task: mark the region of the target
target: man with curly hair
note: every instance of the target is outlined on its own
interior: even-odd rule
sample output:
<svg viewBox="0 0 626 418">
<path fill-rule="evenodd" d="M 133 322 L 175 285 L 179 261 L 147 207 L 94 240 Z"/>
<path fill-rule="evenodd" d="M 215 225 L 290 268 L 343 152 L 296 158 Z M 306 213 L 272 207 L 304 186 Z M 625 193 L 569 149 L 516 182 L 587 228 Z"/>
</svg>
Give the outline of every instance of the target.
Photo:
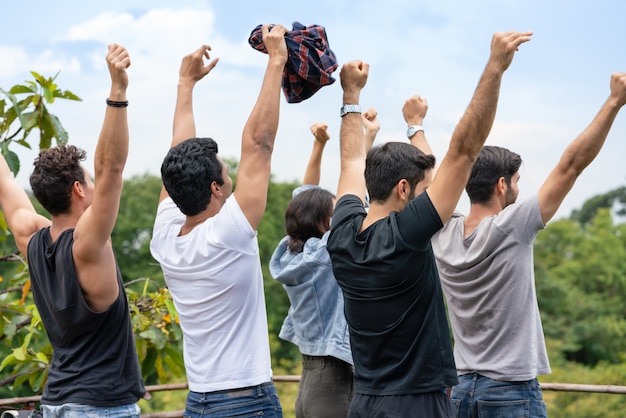
<svg viewBox="0 0 626 418">
<path fill-rule="evenodd" d="M 130 56 L 124 47 L 112 43 L 108 48 L 106 59 L 112 82 L 103 125 L 97 145 L 94 160 L 96 185 L 91 181 L 89 173 L 81 163 L 85 158 L 86 152 L 72 145 L 61 145 L 39 152 L 30 181 L 34 195 L 51 216 L 50 220 L 36 212 L 26 193 L 13 177 L 4 158 L 0 158 L 0 204 L 20 252 L 28 257 L 34 299 L 53 349 L 48 378 L 41 401 L 44 417 L 87 416 L 140 417 L 137 400 L 146 394 L 139 367 L 126 295 L 111 243 L 110 236 L 116 221 L 123 183 L 122 174 L 128 152 L 128 134 L 126 90 L 128 83 L 127 68 L 130 64 Z"/>
</svg>

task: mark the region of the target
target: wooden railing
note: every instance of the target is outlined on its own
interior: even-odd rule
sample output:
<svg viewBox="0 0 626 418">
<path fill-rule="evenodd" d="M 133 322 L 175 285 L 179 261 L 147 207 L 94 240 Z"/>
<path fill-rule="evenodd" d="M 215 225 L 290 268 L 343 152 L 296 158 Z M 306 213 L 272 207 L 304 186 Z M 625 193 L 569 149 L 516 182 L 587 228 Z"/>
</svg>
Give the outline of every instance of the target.
<svg viewBox="0 0 626 418">
<path fill-rule="evenodd" d="M 568 383 L 540 383 L 542 391 L 575 392 L 614 394 L 626 395 L 626 386 L 604 385 L 570 384 Z M 0 409 L 6 409 L 12 407 L 20 407 L 24 405 L 33 405 L 37 403 L 41 400 L 41 395 L 34 396 L 0 399 Z M 172 384 L 153 385 L 145 387 L 150 393 L 155 392 L 185 390 L 189 389 L 187 383 L 176 383 Z M 179 411 L 159 412 L 142 414 L 141 418 L 179 418 L 183 417 L 183 410 Z M 298 383 L 301 377 L 297 375 L 278 375 L 273 377 L 274 382 L 293 382 Z"/>
</svg>

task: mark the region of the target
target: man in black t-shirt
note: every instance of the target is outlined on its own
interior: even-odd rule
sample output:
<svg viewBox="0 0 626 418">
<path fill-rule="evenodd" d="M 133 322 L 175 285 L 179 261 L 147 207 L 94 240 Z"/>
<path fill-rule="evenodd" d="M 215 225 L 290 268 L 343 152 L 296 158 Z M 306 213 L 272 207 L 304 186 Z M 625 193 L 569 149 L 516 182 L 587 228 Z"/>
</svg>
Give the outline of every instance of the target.
<svg viewBox="0 0 626 418">
<path fill-rule="evenodd" d="M 359 95 L 367 80 L 369 65 L 360 61 L 344 64 L 340 75 L 343 94 L 342 121 L 340 135 L 341 171 L 328 245 L 335 277 L 343 291 L 346 317 L 350 330 L 352 351 L 355 364 L 355 393 L 348 417 L 378 416 L 382 415 L 444 417 L 453 416 L 452 406 L 444 390 L 457 382 L 445 309 L 430 239 L 450 217 L 464 188 L 473 163 L 489 133 L 495 116 L 501 79 L 519 45 L 531 39 L 531 32 L 506 32 L 493 35 L 490 57 L 471 102 L 453 134 L 449 148 L 430 187 L 428 172 L 434 164 L 433 156 L 426 156 L 411 144 L 394 142 L 373 148 L 367 155 L 360 120 Z M 366 186 L 370 200 L 369 212 L 364 209 Z"/>
</svg>

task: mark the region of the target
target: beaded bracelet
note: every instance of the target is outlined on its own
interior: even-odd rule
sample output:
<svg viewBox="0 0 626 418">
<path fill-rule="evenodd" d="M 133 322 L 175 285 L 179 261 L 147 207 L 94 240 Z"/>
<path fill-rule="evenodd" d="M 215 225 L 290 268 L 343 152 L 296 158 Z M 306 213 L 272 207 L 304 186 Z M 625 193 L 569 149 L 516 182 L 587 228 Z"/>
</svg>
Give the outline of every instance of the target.
<svg viewBox="0 0 626 418">
<path fill-rule="evenodd" d="M 115 101 L 109 100 L 107 97 L 106 102 L 106 103 L 108 106 L 115 107 L 128 107 L 129 102 L 127 100 L 125 101 Z"/>
</svg>

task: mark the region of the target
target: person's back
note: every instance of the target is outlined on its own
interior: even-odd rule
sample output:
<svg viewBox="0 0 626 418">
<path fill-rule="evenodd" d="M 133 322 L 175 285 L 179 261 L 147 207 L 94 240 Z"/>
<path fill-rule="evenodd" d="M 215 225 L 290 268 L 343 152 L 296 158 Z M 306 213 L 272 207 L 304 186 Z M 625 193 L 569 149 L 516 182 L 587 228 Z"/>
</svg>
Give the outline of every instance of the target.
<svg viewBox="0 0 626 418">
<path fill-rule="evenodd" d="M 497 215 L 486 217 L 468 236 L 464 236 L 464 217 L 456 213 L 433 240 L 433 244 L 442 285 L 446 296 L 451 325 L 455 336 L 455 360 L 458 374 L 477 372 L 496 380 L 522 381 L 534 379 L 537 375 L 550 373 L 550 369 L 536 296 L 533 265 L 533 241 L 543 226 L 536 195 L 509 206 Z"/>
<path fill-rule="evenodd" d="M 424 193 L 413 199 L 403 211 L 394 213 L 359 232 L 365 213 L 361 202 L 351 195 L 339 202 L 334 213 L 329 245 L 335 275 L 342 289 L 346 306 L 345 313 L 350 327 L 351 341 L 357 374 L 357 391 L 371 395 L 400 395 L 428 392 L 454 384 L 456 380 L 444 303 L 430 244 L 430 237 L 443 225 Z"/>
<path fill-rule="evenodd" d="M 95 312 L 90 309 L 83 296 L 72 257 L 73 229 L 66 230 L 52 243 L 49 227 L 38 231 L 30 240 L 28 248 L 29 269 L 34 300 L 53 350 L 46 388 L 42 398 L 43 404 L 58 405 L 70 402 L 104 407 L 131 404 L 144 395 L 138 364 L 127 298 L 119 272 L 117 276 L 120 290 L 117 298 L 105 312 Z"/>
<path fill-rule="evenodd" d="M 191 391 L 206 392 L 252 386 L 269 381 L 271 377 L 270 353 L 267 341 L 268 331 L 258 244 L 255 231 L 246 220 L 232 194 L 218 213 L 193 229 L 190 233 L 180 236 L 179 231 L 186 217 L 170 199 L 160 204 L 151 245 L 153 256 L 158 260 L 175 303 L 184 335 L 184 353 L 187 377 Z"/>
</svg>

